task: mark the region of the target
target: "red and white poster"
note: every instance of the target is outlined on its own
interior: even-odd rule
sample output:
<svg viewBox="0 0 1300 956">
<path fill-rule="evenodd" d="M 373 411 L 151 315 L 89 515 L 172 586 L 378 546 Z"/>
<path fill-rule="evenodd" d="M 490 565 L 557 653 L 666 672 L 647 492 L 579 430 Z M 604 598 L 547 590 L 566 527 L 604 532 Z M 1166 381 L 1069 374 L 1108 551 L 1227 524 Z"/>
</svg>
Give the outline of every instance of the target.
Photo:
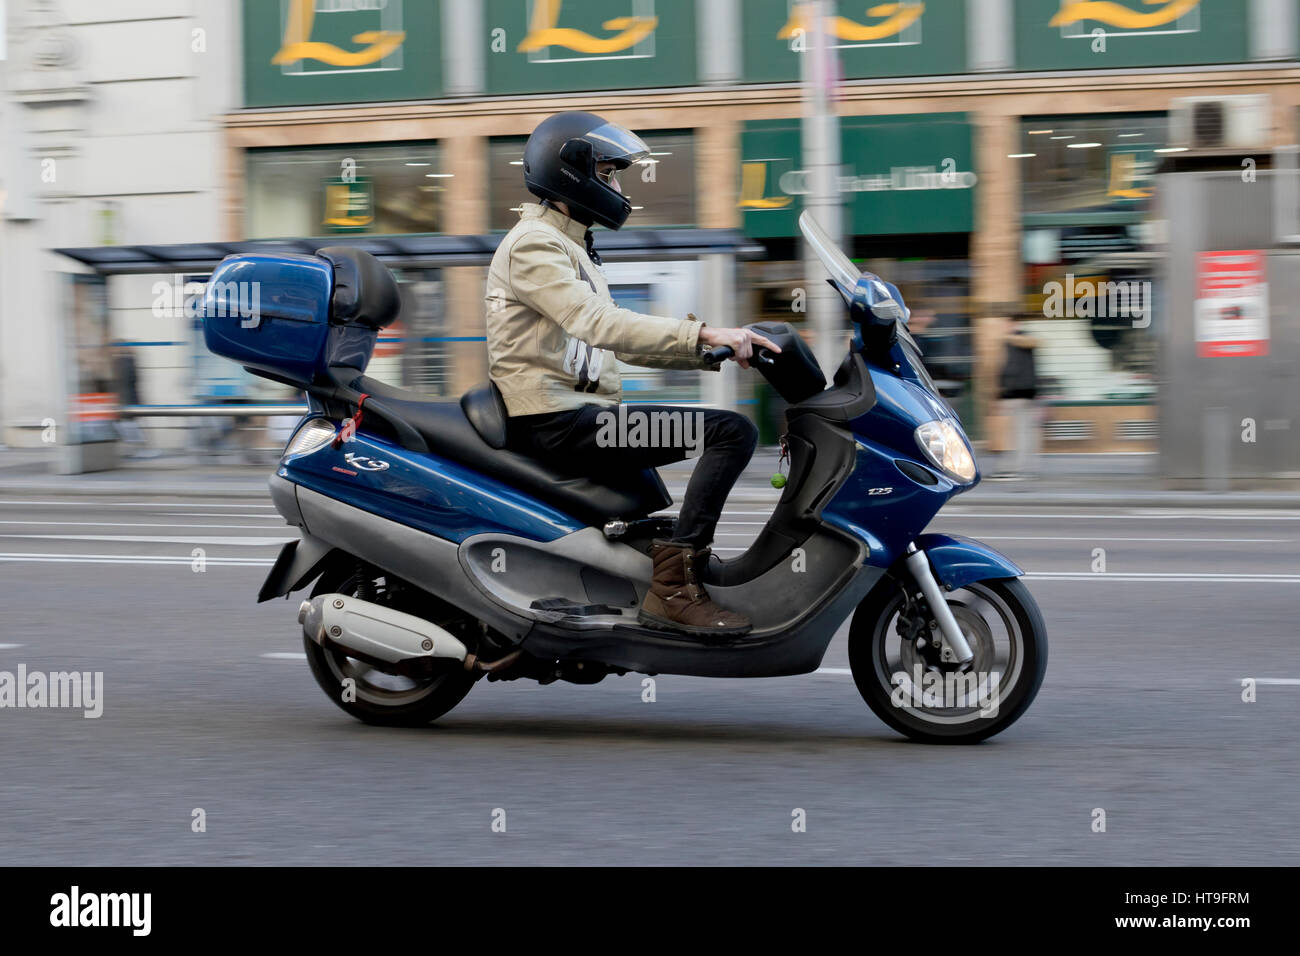
<svg viewBox="0 0 1300 956">
<path fill-rule="evenodd" d="M 1198 288 L 1195 306 L 1195 331 L 1198 355 L 1204 357 L 1241 356 L 1263 356 L 1268 354 L 1269 338 L 1268 293 L 1265 252 L 1258 250 L 1204 252 L 1198 253 Z"/>
</svg>

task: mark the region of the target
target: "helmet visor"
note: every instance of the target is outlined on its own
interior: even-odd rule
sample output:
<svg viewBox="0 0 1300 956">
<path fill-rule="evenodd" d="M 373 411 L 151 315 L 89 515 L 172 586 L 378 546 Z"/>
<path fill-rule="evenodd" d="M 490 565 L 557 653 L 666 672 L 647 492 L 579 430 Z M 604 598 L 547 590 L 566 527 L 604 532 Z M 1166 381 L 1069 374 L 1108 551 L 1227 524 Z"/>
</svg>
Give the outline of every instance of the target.
<svg viewBox="0 0 1300 956">
<path fill-rule="evenodd" d="M 649 147 L 636 135 L 619 124 L 607 123 L 587 133 L 582 138 L 593 144 L 595 162 L 614 162 L 622 168 L 647 157 L 650 152 Z"/>
</svg>

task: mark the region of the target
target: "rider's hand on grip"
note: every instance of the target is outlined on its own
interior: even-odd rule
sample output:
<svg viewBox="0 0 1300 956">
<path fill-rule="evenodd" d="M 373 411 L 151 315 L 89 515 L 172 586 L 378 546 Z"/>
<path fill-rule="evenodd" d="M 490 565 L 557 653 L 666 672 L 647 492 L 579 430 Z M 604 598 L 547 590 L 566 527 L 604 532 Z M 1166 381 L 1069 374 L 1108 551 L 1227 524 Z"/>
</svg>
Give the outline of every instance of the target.
<svg viewBox="0 0 1300 956">
<path fill-rule="evenodd" d="M 705 355 L 705 360 L 711 363 L 723 361 L 727 358 L 732 358 L 743 368 L 749 368 L 751 361 L 770 363 L 772 358 L 757 351 L 760 347 L 767 352 L 781 353 L 780 347 L 762 335 L 749 328 L 716 328 L 705 326 L 700 330 L 699 343 L 711 347 Z"/>
</svg>

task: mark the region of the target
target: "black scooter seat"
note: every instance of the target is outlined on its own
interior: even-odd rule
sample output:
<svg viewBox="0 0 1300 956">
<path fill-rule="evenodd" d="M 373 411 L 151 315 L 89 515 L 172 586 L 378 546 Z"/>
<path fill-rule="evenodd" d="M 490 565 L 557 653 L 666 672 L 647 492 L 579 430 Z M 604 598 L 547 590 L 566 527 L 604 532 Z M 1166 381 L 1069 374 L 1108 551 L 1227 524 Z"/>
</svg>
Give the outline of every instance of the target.
<svg viewBox="0 0 1300 956">
<path fill-rule="evenodd" d="M 382 399 L 386 414 L 398 416 L 424 440 L 431 452 L 473 469 L 535 497 L 586 524 L 600 526 L 612 518 L 637 519 L 672 505 L 672 498 L 655 470 L 630 470 L 593 475 L 561 469 L 504 447 L 504 406 L 488 385 L 471 391 L 459 402 L 437 400 L 361 375 L 349 384 L 354 390 Z"/>
</svg>

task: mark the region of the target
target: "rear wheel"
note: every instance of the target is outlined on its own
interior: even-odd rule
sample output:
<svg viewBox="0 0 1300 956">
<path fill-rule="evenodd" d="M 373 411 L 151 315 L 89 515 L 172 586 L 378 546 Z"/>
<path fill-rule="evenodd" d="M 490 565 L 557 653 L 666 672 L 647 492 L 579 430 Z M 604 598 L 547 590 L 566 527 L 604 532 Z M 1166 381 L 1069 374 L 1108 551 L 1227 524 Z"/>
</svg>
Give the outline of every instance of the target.
<svg viewBox="0 0 1300 956">
<path fill-rule="evenodd" d="M 304 634 L 304 648 L 313 676 L 329 698 L 347 713 L 370 724 L 393 726 L 414 726 L 428 724 L 454 708 L 468 693 L 479 676 L 464 669 L 463 662 L 455 660 L 438 661 L 438 670 L 430 676 L 417 678 L 389 674 L 333 648 L 325 648 Z M 456 615 L 455 610 L 407 584 L 372 574 L 374 570 L 345 561 L 325 571 L 312 591 L 312 597 L 335 592 L 397 609 L 438 623 L 474 649 L 470 636 L 474 623 Z"/>
<path fill-rule="evenodd" d="M 974 652 L 972 661 L 963 666 L 948 658 L 940 643 L 938 629 L 921 596 L 909 587 L 879 587 L 867 596 L 854 615 L 849 638 L 850 667 L 859 692 L 875 714 L 889 726 L 914 739 L 934 743 L 971 743 L 991 737 L 1010 726 L 1029 706 L 1041 686 L 1047 659 L 1046 626 L 1039 608 L 1022 581 L 1012 578 L 977 582 L 947 594 L 947 602 Z"/>
</svg>

